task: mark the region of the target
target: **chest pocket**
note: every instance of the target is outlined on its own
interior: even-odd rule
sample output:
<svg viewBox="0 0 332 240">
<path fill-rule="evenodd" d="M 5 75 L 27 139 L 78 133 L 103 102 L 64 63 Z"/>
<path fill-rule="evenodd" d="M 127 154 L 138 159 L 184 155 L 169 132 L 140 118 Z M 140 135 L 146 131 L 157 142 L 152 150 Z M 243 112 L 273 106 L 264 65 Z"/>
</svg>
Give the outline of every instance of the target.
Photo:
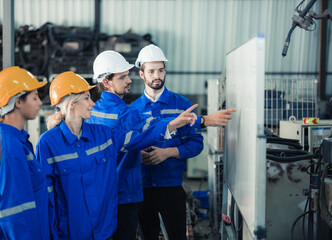
<svg viewBox="0 0 332 240">
<path fill-rule="evenodd" d="M 77 153 L 74 153 L 70 154 L 62 155 L 47 159 L 48 163 L 53 163 L 54 165 L 54 174 L 57 175 L 68 175 L 75 172 L 79 171 L 78 156 L 78 154 Z"/>
<path fill-rule="evenodd" d="M 45 176 L 43 172 L 42 171 L 40 163 L 35 159 L 33 154 L 31 153 L 28 155 L 26 155 L 28 165 L 31 177 L 31 181 L 33 186 L 34 191 L 38 190 L 41 186 L 45 184 Z"/>
<path fill-rule="evenodd" d="M 31 152 L 27 154 L 26 157 L 29 168 L 29 170 L 31 175 L 37 175 L 41 173 L 41 167 L 40 165 L 34 157 L 34 156 Z"/>
<path fill-rule="evenodd" d="M 102 144 L 86 150 L 86 153 L 89 158 L 91 158 L 95 159 L 95 162 L 97 166 L 99 166 L 107 164 L 110 160 L 110 154 L 106 154 L 111 152 L 109 148 L 113 148 L 114 147 L 113 143 L 111 139 L 109 139 L 109 140 Z"/>
<path fill-rule="evenodd" d="M 101 152 L 93 155 L 93 159 L 94 159 L 97 166 L 97 167 L 103 165 L 107 164 L 110 160 L 109 157 L 105 156 L 105 153 L 103 152 Z"/>
</svg>

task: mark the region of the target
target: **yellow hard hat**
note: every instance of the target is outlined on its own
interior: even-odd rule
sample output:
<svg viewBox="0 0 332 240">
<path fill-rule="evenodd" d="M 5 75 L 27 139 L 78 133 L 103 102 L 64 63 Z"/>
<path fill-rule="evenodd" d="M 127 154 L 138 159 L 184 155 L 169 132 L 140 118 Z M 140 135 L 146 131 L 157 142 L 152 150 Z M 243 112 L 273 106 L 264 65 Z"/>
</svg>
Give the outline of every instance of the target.
<svg viewBox="0 0 332 240">
<path fill-rule="evenodd" d="M 32 91 L 36 89 L 40 88 L 46 85 L 48 81 L 39 82 L 35 76 L 28 71 L 17 66 L 12 66 L 14 67 L 9 67 L 5 69 L 0 72 L 0 107 L 3 107 L 7 105 L 9 100 L 14 96 L 25 91 Z"/>
<path fill-rule="evenodd" d="M 54 78 L 50 86 L 49 93 L 51 101 L 51 106 L 55 106 L 56 105 L 60 102 L 62 98 L 68 95 L 80 93 L 87 91 L 95 87 L 95 85 L 91 86 L 89 84 L 84 78 L 77 74 L 71 71 L 67 71 L 58 75 L 58 76 Z"/>
</svg>

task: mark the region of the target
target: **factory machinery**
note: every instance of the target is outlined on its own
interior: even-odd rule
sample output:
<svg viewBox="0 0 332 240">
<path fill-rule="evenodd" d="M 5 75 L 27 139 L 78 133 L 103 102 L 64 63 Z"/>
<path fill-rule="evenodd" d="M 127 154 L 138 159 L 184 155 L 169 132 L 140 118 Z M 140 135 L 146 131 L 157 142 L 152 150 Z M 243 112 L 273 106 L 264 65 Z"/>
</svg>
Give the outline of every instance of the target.
<svg viewBox="0 0 332 240">
<path fill-rule="evenodd" d="M 265 127 L 264 136 L 266 143 L 265 162 L 266 166 L 265 179 L 265 203 L 258 211 L 265 216 L 265 225 L 255 231 L 255 235 L 250 234 L 245 220 L 238 204 L 224 180 L 227 169 L 224 168 L 224 128 L 208 128 L 209 153 L 208 157 L 209 171 L 208 175 L 210 194 L 210 220 L 213 228 L 221 231 L 222 239 L 266 239 L 270 240 L 285 239 L 293 240 L 298 239 L 332 239 L 332 120 L 320 120 L 319 124 L 308 125 L 300 121 L 293 121 L 285 120 L 280 122 L 280 134 L 277 135 Z M 221 79 L 212 79 L 208 81 L 208 112 L 213 112 L 223 107 L 225 99 L 221 96 L 225 95 L 225 86 L 224 75 Z"/>
<path fill-rule="evenodd" d="M 280 129 L 280 137 L 267 131 L 266 136 L 267 141 L 266 162 L 266 226 L 266 239 L 331 239 L 332 235 L 332 180 L 332 121 L 323 121 L 317 126 L 305 125 L 300 122 L 282 121 Z M 302 135 L 307 131 L 313 133 L 308 135 Z M 297 129 L 302 128 L 302 133 Z"/>
<path fill-rule="evenodd" d="M 15 65 L 19 66 L 31 72 L 40 80 L 46 79 L 50 82 L 59 74 L 66 71 L 72 71 L 81 75 L 92 84 L 93 68 L 93 62 L 96 56 L 101 52 L 105 50 L 114 50 L 122 54 L 128 62 L 134 63 L 140 49 L 152 42 L 152 36 L 148 33 L 142 36 L 135 33 L 131 30 L 121 35 L 117 34 L 112 35 L 96 31 L 90 27 L 64 26 L 47 22 L 38 28 L 32 25 L 24 25 L 15 30 Z M 48 104 L 49 102 L 47 86 L 45 92 L 41 96 L 43 103 Z M 3 42 L 0 42 L 0 63 L 2 66 L 2 46 Z M 135 70 L 130 73 L 132 78 L 139 78 Z M 0 24 L 0 35 L 2 35 L 2 27 Z M 92 99 L 97 101 L 97 98 Z"/>
</svg>

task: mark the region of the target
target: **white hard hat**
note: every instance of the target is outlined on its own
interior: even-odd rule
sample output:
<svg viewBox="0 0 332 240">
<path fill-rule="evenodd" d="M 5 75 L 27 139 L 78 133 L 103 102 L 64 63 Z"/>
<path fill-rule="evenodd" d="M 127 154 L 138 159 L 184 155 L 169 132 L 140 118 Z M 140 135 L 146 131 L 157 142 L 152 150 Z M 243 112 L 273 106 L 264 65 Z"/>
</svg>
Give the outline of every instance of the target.
<svg viewBox="0 0 332 240">
<path fill-rule="evenodd" d="M 129 70 L 135 66 L 133 64 L 129 64 L 123 56 L 117 52 L 111 50 L 107 50 L 99 54 L 94 61 L 93 66 L 94 75 L 93 78 L 99 82 L 103 82 L 102 81 L 106 75 L 125 72 L 125 71 Z"/>
<path fill-rule="evenodd" d="M 168 61 L 165 56 L 162 50 L 158 47 L 152 44 L 149 45 L 141 49 L 139 53 L 138 57 L 135 63 L 135 67 L 140 68 L 142 64 L 146 63 L 147 62 L 152 62 L 161 61 L 166 62 Z"/>
</svg>

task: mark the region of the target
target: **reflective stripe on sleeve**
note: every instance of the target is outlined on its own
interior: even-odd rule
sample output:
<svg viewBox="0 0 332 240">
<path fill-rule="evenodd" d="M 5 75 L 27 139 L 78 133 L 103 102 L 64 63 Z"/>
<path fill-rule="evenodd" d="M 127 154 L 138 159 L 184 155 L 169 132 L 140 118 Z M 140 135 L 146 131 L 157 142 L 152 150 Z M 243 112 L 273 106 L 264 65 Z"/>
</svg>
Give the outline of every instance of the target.
<svg viewBox="0 0 332 240">
<path fill-rule="evenodd" d="M 149 112 L 144 112 L 143 114 L 153 115 L 152 114 L 152 112 L 150 110 Z"/>
<path fill-rule="evenodd" d="M 125 150 L 126 145 L 130 142 L 133 131 L 131 131 L 126 134 L 126 135 L 124 144 L 122 148 L 121 149 L 122 152 L 127 152 L 126 148 Z"/>
<path fill-rule="evenodd" d="M 30 209 L 36 208 L 36 204 L 35 201 L 31 201 L 14 207 L 3 210 L 0 211 L 0 218 L 2 218 L 10 216 Z"/>
<path fill-rule="evenodd" d="M 165 110 L 161 110 L 161 114 L 182 114 L 180 113 L 184 112 L 184 110 L 178 109 L 163 109 Z"/>
<path fill-rule="evenodd" d="M 150 126 L 150 122 L 155 118 L 153 117 L 151 117 L 146 120 L 146 124 L 144 125 L 143 130 L 144 131 Z"/>
<path fill-rule="evenodd" d="M 50 164 L 57 162 L 59 162 L 71 159 L 78 158 L 78 154 L 76 152 L 74 153 L 68 154 L 52 157 L 47 159 L 47 162 Z"/>
<path fill-rule="evenodd" d="M 93 154 L 97 152 L 102 151 L 112 144 L 112 139 L 109 139 L 108 141 L 101 145 L 94 147 L 90 149 L 86 150 L 86 154 L 89 155 Z"/>
<path fill-rule="evenodd" d="M 33 156 L 32 152 L 31 152 L 27 155 L 26 156 L 27 161 L 31 161 L 34 160 L 34 154 Z"/>
<path fill-rule="evenodd" d="M 116 119 L 114 120 L 118 119 L 118 114 L 109 114 L 100 112 L 92 111 L 91 114 L 93 116 L 104 118 L 109 119 Z"/>
</svg>

